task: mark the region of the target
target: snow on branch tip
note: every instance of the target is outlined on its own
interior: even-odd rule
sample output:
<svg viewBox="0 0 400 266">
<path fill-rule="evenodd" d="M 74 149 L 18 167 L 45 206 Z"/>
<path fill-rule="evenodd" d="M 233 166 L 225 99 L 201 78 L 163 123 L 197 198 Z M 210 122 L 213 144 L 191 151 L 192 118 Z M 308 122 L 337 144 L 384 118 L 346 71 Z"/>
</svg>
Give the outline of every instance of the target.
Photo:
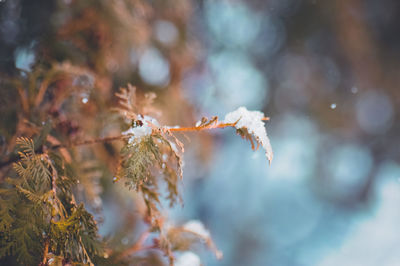
<svg viewBox="0 0 400 266">
<path fill-rule="evenodd" d="M 237 131 L 242 137 L 248 139 L 253 144 L 253 149 L 257 149 L 255 148 L 253 142 L 252 137 L 254 137 L 258 145 L 261 144 L 265 151 L 267 159 L 271 162 L 273 157 L 273 153 L 269 138 L 268 139 L 267 133 L 264 122 L 265 118 L 264 113 L 257 111 L 250 111 L 245 107 L 240 107 L 234 111 L 227 114 L 224 119 L 224 123 L 231 123 L 235 124 Z"/>
</svg>

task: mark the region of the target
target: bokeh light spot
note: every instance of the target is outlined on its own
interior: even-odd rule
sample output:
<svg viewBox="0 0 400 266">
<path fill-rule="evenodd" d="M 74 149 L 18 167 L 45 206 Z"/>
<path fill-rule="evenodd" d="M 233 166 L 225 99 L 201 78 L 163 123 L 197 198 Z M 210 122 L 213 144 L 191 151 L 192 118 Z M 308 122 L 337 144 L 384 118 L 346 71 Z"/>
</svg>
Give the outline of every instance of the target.
<svg viewBox="0 0 400 266">
<path fill-rule="evenodd" d="M 393 107 L 391 102 L 387 95 L 381 92 L 375 91 L 370 91 L 362 95 L 361 95 L 356 104 L 356 115 L 359 126 L 367 133 L 372 134 L 384 133 L 391 127 L 392 123 L 393 111 Z"/>
<path fill-rule="evenodd" d="M 170 76 L 169 63 L 161 53 L 157 49 L 153 48 L 150 48 L 144 52 L 139 61 L 139 71 L 140 75 L 145 82 L 150 85 L 158 86 L 162 87 L 166 86 L 169 82 Z"/>
<path fill-rule="evenodd" d="M 160 21 L 156 21 L 155 26 L 154 32 L 157 39 L 159 41 L 164 44 L 168 46 L 172 45 L 177 41 L 178 37 L 178 31 L 175 25 L 171 22 L 163 20 L 158 20 Z"/>
</svg>

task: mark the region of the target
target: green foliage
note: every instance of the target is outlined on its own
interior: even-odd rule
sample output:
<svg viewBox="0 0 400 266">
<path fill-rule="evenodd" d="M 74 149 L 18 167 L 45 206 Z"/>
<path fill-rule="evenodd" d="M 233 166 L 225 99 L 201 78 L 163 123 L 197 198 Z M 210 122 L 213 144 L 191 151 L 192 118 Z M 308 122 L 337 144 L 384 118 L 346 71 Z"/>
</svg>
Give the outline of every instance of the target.
<svg viewBox="0 0 400 266">
<path fill-rule="evenodd" d="M 33 141 L 26 138 L 18 138 L 17 143 L 21 160 L 13 166 L 18 175 L 15 179 L 8 178 L 6 187 L 0 190 L 0 260 L 13 258 L 15 264 L 28 265 L 36 265 L 43 260 L 44 254 L 50 253 L 56 256 L 60 255 L 73 261 L 91 264 L 91 256 L 101 253 L 101 246 L 97 236 L 97 226 L 91 214 L 87 212 L 82 204 L 77 204 L 72 193 L 73 179 L 65 176 L 66 172 L 55 154 L 48 155 L 48 153 L 36 154 Z"/>
<path fill-rule="evenodd" d="M 101 246 L 97 240 L 97 227 L 93 218 L 84 208 L 83 204 L 80 204 L 74 207 L 69 216 L 64 219 L 52 222 L 51 227 L 51 232 L 50 236 L 52 249 L 56 251 L 56 253 L 68 258 L 71 258 L 75 261 L 91 262 L 90 255 L 99 254 L 101 250 Z"/>
<path fill-rule="evenodd" d="M 172 266 L 174 261 L 174 252 L 191 249 L 199 243 L 205 243 L 220 258 L 222 253 L 217 250 L 209 234 L 203 235 L 183 227 L 169 225 L 161 211 L 163 196 L 171 207 L 181 200 L 178 189 L 179 181 L 182 177 L 182 161 L 183 145 L 173 132 L 180 132 L 229 127 L 236 127 L 238 134 L 251 142 L 252 148 L 256 150 L 255 143 L 265 145 L 254 131 L 245 126 L 237 128 L 238 119 L 231 123 L 221 123 L 216 116 L 209 120 L 205 118 L 195 127 L 182 128 L 161 127 L 157 120 L 147 115 L 149 112 L 158 113 L 151 105 L 155 96 L 147 93 L 140 100 L 138 105 L 134 87 L 129 86 L 116 94 L 119 99 L 119 105 L 116 109 L 131 126 L 120 136 L 101 139 L 88 140 L 71 145 L 76 146 L 112 140 L 123 140 L 115 181 L 121 180 L 130 189 L 137 193 L 138 205 L 142 204 L 141 212 L 148 227 L 143 235 L 152 234 L 153 246 L 144 247 L 145 237 L 140 239 L 131 247 L 106 247 L 106 241 L 100 241 L 96 222 L 83 205 L 76 202 L 73 188 L 81 181 L 79 188 L 87 202 L 100 197 L 91 184 L 103 174 L 96 170 L 98 163 L 88 155 L 72 159 L 73 147 L 69 147 L 54 141 L 51 122 L 45 123 L 36 136 L 37 143 L 28 138 L 17 138 L 16 143 L 20 159 L 12 165 L 17 178 L 7 178 L 0 189 L 0 263 L 27 265 L 58 265 L 68 263 L 75 265 L 111 265 L 124 265 L 133 262 L 155 261 L 160 264 L 157 256 L 150 252 L 144 256 L 134 253 L 146 248 L 162 251 Z"/>
<path fill-rule="evenodd" d="M 43 155 L 36 155 L 35 152 L 33 141 L 26 138 L 19 138 L 17 144 L 22 152 L 18 152 L 21 159 L 18 163 L 14 164 L 14 169 L 23 180 L 23 184 L 28 188 L 39 192 L 48 191 L 50 188 L 51 178 L 51 174 L 49 168 L 49 163 Z"/>
<path fill-rule="evenodd" d="M 122 148 L 121 153 L 122 157 L 121 168 L 118 174 L 121 177 L 127 178 L 126 185 L 131 189 L 139 190 L 143 183 L 154 183 L 154 176 L 151 171 L 154 163 L 159 161 L 161 156 L 159 150 L 154 141 L 152 136 L 147 136 L 142 138 L 135 142 L 129 143 Z"/>
<path fill-rule="evenodd" d="M 180 157 L 171 145 L 170 141 L 160 133 L 155 133 L 151 135 L 138 138 L 131 142 L 128 141 L 121 151 L 122 160 L 120 168 L 118 172 L 118 179 L 125 179 L 125 185 L 132 189 L 141 192 L 144 201 L 147 207 L 147 215 L 152 220 L 157 218 L 160 201 L 160 181 L 165 181 L 167 193 L 166 197 L 169 201 L 171 207 L 179 200 L 178 185 L 182 162 Z"/>
</svg>

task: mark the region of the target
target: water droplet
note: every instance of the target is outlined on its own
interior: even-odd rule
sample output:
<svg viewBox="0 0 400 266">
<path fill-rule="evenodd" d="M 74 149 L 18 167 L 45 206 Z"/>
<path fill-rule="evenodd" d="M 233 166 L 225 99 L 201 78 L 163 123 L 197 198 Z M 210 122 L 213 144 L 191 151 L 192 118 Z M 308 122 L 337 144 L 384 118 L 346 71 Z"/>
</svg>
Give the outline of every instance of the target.
<svg viewBox="0 0 400 266">
<path fill-rule="evenodd" d="M 116 182 L 117 181 L 117 177 L 114 176 L 113 178 L 113 182 Z"/>
<path fill-rule="evenodd" d="M 96 207 L 100 207 L 102 205 L 102 201 L 100 197 L 95 197 L 93 201 L 94 206 Z"/>
<path fill-rule="evenodd" d="M 129 243 L 129 239 L 126 237 L 125 237 L 121 239 L 121 243 L 125 245 L 127 245 Z"/>
<path fill-rule="evenodd" d="M 354 94 L 356 94 L 358 92 L 358 88 L 354 86 L 354 87 L 351 88 L 351 92 Z"/>
<path fill-rule="evenodd" d="M 330 106 L 331 109 L 336 109 L 337 106 L 336 103 L 332 103 Z"/>
<path fill-rule="evenodd" d="M 82 98 L 82 103 L 86 104 L 88 102 L 88 98 L 84 97 L 86 98 Z"/>
</svg>

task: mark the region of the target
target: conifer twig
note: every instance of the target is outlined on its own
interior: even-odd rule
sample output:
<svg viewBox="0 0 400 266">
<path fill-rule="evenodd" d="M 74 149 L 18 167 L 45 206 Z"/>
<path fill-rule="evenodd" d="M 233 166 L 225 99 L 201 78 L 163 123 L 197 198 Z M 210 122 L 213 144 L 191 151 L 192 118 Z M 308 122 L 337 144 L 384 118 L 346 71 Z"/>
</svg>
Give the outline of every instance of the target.
<svg viewBox="0 0 400 266">
<path fill-rule="evenodd" d="M 219 128 L 231 127 L 235 127 L 237 123 L 237 121 L 234 123 L 216 123 L 217 121 L 216 119 L 214 122 L 210 122 L 203 125 L 191 127 L 176 127 L 168 128 L 168 131 L 173 132 L 182 132 L 199 131 L 208 129 Z M 269 117 L 265 117 L 260 120 L 267 121 L 269 120 Z"/>
<path fill-rule="evenodd" d="M 119 135 L 117 136 L 116 136 L 100 138 L 86 140 L 79 142 L 75 142 L 68 144 L 63 144 L 55 145 L 50 147 L 51 150 L 56 150 L 60 148 L 74 147 L 77 146 L 89 145 L 97 143 L 102 143 L 111 142 L 117 140 L 121 140 L 125 138 L 128 138 L 128 136 L 124 135 Z"/>
<path fill-rule="evenodd" d="M 137 241 L 129 248 L 120 254 L 117 260 L 119 261 L 133 253 L 143 250 L 149 249 L 156 248 L 156 246 L 150 246 L 144 247 L 143 244 L 146 240 L 148 237 L 150 233 L 149 231 L 146 231 L 142 233 Z"/>
<path fill-rule="evenodd" d="M 122 135 L 118 135 L 120 136 L 107 137 L 103 138 L 99 138 L 81 141 L 82 142 L 77 142 L 66 144 L 59 144 L 51 146 L 47 149 L 52 150 L 56 150 L 62 148 L 68 148 L 78 146 L 95 144 L 96 143 L 102 143 L 109 142 L 117 140 L 121 140 L 125 138 L 128 138 L 130 136 Z M 0 162 L 0 169 L 13 163 L 19 160 L 19 156 L 16 154 L 12 156 L 7 160 Z M 44 153 L 43 148 L 43 146 L 41 146 L 36 149 L 35 148 L 35 153 L 39 154 Z"/>
<path fill-rule="evenodd" d="M 128 135 L 120 135 L 116 136 L 100 138 L 85 140 L 80 142 L 76 142 L 67 144 L 60 144 L 49 147 L 50 150 L 56 150 L 61 148 L 65 148 L 79 146 L 110 142 L 118 140 L 122 140 L 131 137 Z M 203 125 L 191 127 L 171 127 L 167 128 L 165 127 L 159 129 L 171 132 L 189 132 L 206 130 L 210 129 L 230 127 L 235 127 L 236 123 L 215 123 L 216 121 L 211 123 L 207 123 Z M 18 160 L 18 156 L 14 156 L 3 162 L 0 162 L 0 169 Z M 40 147 L 34 152 L 42 153 L 42 147 Z M 261 120 L 268 121 L 270 117 L 265 117 Z"/>
<path fill-rule="evenodd" d="M 46 238 L 45 243 L 43 255 L 43 259 L 40 265 L 44 265 L 43 266 L 47 265 L 47 258 L 48 254 L 49 246 L 50 239 L 48 238 Z"/>
<path fill-rule="evenodd" d="M 232 127 L 236 127 L 234 126 L 238 123 L 237 122 L 233 123 L 215 123 L 216 121 L 215 122 L 207 123 L 204 125 L 197 126 L 191 127 L 183 127 L 169 128 L 167 129 L 171 132 L 182 132 L 199 131 L 209 129 L 219 128 Z M 270 120 L 269 119 L 269 117 L 265 117 L 261 120 L 266 121 Z"/>
<path fill-rule="evenodd" d="M 236 123 L 222 123 L 218 124 L 212 124 L 204 126 L 187 127 L 169 128 L 168 130 L 172 132 L 182 132 L 199 131 L 208 129 L 221 128 L 230 127 L 234 127 Z"/>
<path fill-rule="evenodd" d="M 58 176 L 56 168 L 55 168 L 50 159 L 48 155 L 46 153 L 44 156 L 48 163 L 52 171 L 51 180 L 51 189 L 53 193 L 54 197 L 56 197 L 56 188 L 57 188 L 56 184 Z"/>
</svg>

